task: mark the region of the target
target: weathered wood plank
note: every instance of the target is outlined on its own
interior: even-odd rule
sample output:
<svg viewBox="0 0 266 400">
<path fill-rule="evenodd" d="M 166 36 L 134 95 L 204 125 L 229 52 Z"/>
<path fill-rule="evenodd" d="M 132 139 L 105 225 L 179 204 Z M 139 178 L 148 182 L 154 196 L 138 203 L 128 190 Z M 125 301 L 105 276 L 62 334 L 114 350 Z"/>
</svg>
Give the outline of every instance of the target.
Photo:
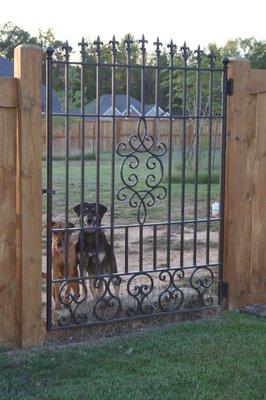
<svg viewBox="0 0 266 400">
<path fill-rule="evenodd" d="M 266 291 L 259 293 L 253 293 L 245 295 L 242 298 L 242 304 L 254 304 L 258 303 L 265 304 L 266 302 Z"/>
<path fill-rule="evenodd" d="M 22 45 L 15 48 L 14 76 L 18 79 L 18 116 L 17 139 L 18 152 L 17 165 L 17 209 L 19 225 L 18 231 L 17 260 L 17 269 L 21 290 L 18 301 L 20 340 L 19 346 L 24 347 L 39 345 L 41 338 L 41 240 L 41 232 L 42 228 L 41 221 L 41 100 L 40 96 L 41 76 L 41 50 L 38 46 Z"/>
<path fill-rule="evenodd" d="M 252 239 L 252 251 L 251 274 L 251 292 L 255 294 L 262 292 L 266 293 L 266 211 L 266 133 L 266 92 L 257 95 L 256 132 L 255 151 L 254 174 L 254 181 L 255 185 L 254 189 L 253 208 Z"/>
<path fill-rule="evenodd" d="M 253 181 L 254 147 L 254 128 L 256 111 L 256 96 L 250 96 L 250 65 L 248 61 L 243 59 L 234 59 L 229 63 L 228 74 L 228 78 L 234 79 L 234 94 L 228 97 L 226 160 L 225 195 L 225 218 L 224 245 L 224 280 L 229 283 L 229 288 L 228 307 L 238 307 L 241 303 L 241 298 L 250 292 L 251 239 L 252 215 L 252 210 L 254 186 Z"/>
<path fill-rule="evenodd" d="M 17 106 L 17 81 L 15 78 L 1 77 L 0 78 L 0 107 L 11 108 L 16 108 Z"/>
<path fill-rule="evenodd" d="M 258 69 L 252 69 L 250 72 L 250 94 L 257 94 L 266 92 L 266 70 Z"/>
<path fill-rule="evenodd" d="M 16 345 L 17 331 L 17 321 L 16 317 L 17 301 L 16 253 L 16 117 L 16 109 L 12 109 L 0 108 L 0 182 L 1 186 L 0 195 L 0 219 L 1 223 L 0 236 L 0 331 L 0 344 L 11 345 Z"/>
</svg>

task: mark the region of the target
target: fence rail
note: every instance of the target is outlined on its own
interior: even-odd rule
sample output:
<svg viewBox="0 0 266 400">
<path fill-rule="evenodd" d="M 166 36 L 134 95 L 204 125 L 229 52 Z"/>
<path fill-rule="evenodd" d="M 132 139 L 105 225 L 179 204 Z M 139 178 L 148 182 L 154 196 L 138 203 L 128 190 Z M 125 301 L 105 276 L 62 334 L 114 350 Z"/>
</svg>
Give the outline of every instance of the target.
<svg viewBox="0 0 266 400">
<path fill-rule="evenodd" d="M 136 132 L 138 120 L 130 118 L 125 119 L 117 117 L 115 121 L 115 139 L 116 143 L 127 141 L 131 134 Z M 169 121 L 162 119 L 159 120 L 146 118 L 149 135 L 153 136 L 155 142 L 166 142 L 169 134 Z M 76 153 L 81 151 L 82 147 L 82 120 L 78 121 L 71 121 L 69 129 L 69 147 L 70 153 Z M 96 153 L 96 121 L 84 121 L 84 132 L 85 148 L 87 152 Z M 65 127 L 63 123 L 59 123 L 55 120 L 53 128 L 53 140 L 52 138 L 53 153 L 63 153 L 65 146 Z M 113 128 L 111 120 L 101 120 L 100 149 L 107 152 L 112 151 L 112 132 Z M 173 147 L 177 149 L 182 149 L 182 144 L 183 120 L 174 120 L 172 124 L 172 133 Z M 213 148 L 221 148 L 221 120 L 214 120 L 212 124 L 212 142 Z M 187 148 L 193 145 L 196 129 L 195 120 L 186 120 L 186 144 Z M 207 141 L 209 133 L 209 124 L 207 120 L 201 122 L 200 133 L 201 141 Z M 46 150 L 46 132 L 45 121 L 42 122 L 42 144 L 43 154 Z"/>
</svg>

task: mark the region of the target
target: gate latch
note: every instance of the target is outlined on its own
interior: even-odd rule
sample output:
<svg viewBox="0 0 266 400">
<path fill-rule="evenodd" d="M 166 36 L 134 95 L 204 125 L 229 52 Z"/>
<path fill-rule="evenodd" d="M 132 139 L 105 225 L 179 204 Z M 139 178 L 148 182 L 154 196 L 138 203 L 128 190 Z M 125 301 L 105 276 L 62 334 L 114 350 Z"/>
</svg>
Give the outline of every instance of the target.
<svg viewBox="0 0 266 400">
<path fill-rule="evenodd" d="M 227 282 L 219 282 L 218 285 L 218 296 L 220 300 L 227 298 L 228 294 L 228 290 L 229 286 Z"/>
<path fill-rule="evenodd" d="M 42 188 L 44 189 L 42 189 L 42 194 L 50 194 L 54 195 L 55 194 L 55 190 L 51 190 L 51 191 L 47 189 Z"/>
<path fill-rule="evenodd" d="M 231 77 L 229 80 L 228 78 L 227 85 L 227 95 L 233 95 L 233 80 Z"/>
</svg>

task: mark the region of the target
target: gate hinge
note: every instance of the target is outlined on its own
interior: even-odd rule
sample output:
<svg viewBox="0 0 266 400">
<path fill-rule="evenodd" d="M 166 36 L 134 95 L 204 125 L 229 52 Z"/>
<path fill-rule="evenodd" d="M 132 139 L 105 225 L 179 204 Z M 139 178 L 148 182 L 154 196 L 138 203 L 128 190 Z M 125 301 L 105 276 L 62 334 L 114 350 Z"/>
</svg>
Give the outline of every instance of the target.
<svg viewBox="0 0 266 400">
<path fill-rule="evenodd" d="M 50 194 L 54 195 L 55 194 L 55 190 L 51 190 L 51 191 L 47 189 L 42 188 L 44 189 L 42 189 L 42 194 Z"/>
<path fill-rule="evenodd" d="M 228 81 L 227 79 L 227 85 L 226 92 L 227 90 L 227 95 L 233 95 L 233 80 L 231 77 Z"/>
<path fill-rule="evenodd" d="M 227 282 L 219 282 L 218 285 L 218 296 L 221 302 L 222 298 L 223 299 L 227 298 L 228 294 L 228 290 L 229 286 Z"/>
</svg>

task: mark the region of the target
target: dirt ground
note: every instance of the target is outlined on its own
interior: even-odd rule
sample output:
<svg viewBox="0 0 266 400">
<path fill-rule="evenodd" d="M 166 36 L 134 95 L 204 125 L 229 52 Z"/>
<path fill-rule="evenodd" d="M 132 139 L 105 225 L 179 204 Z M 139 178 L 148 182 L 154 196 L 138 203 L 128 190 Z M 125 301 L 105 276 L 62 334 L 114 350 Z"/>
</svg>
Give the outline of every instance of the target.
<svg viewBox="0 0 266 400">
<path fill-rule="evenodd" d="M 129 229 L 129 258 L 128 263 L 130 272 L 137 271 L 139 267 L 139 227 Z M 143 268 L 148 270 L 153 269 L 153 228 L 147 225 L 143 230 Z M 114 250 L 117 262 L 119 274 L 125 272 L 125 232 L 124 228 L 117 228 L 114 234 Z M 166 268 L 166 254 L 167 232 L 165 226 L 158 226 L 157 231 L 157 250 L 156 254 L 157 260 L 157 268 Z M 171 229 L 171 248 L 170 259 L 172 268 L 178 268 L 180 257 L 180 227 L 174 225 Z M 193 266 L 193 260 L 194 228 L 185 226 L 184 231 L 184 266 Z M 206 264 L 206 229 L 197 231 L 197 265 Z M 210 238 L 209 255 L 210 263 L 214 264 L 218 262 L 218 255 L 219 235 L 218 231 L 210 231 Z M 46 240 L 46 233 L 44 229 L 43 234 L 42 269 L 46 273 L 46 250 L 45 246 Z M 74 241 L 77 241 L 77 233 L 72 234 Z M 45 215 L 42 220 L 45 220 Z"/>
<path fill-rule="evenodd" d="M 129 273 L 136 272 L 139 270 L 139 227 L 129 229 Z M 153 270 L 153 228 L 147 225 L 143 230 L 143 271 Z M 122 274 L 125 273 L 125 245 L 124 228 L 115 229 L 114 242 L 114 250 L 118 267 L 118 272 Z M 166 252 L 167 234 L 165 226 L 158 226 L 157 231 L 157 269 L 166 270 Z M 179 268 L 180 254 L 180 228 L 177 226 L 173 226 L 171 232 L 171 253 L 170 262 L 171 268 Z M 193 228 L 186 226 L 184 232 L 184 266 L 193 266 L 193 252 L 194 232 Z M 159 278 L 159 272 L 154 271 L 149 275 L 152 276 L 154 288 L 151 294 L 147 298 L 147 304 L 157 302 L 160 295 L 169 285 L 169 277 L 164 281 Z M 185 270 L 183 278 L 175 283 L 182 288 L 186 302 L 185 306 L 189 304 L 189 300 L 197 295 L 195 289 L 191 288 L 190 282 L 190 278 L 195 268 Z M 135 307 L 136 303 L 136 299 L 128 294 L 128 281 L 132 275 L 128 275 L 128 277 L 124 276 L 121 284 L 119 287 L 119 298 L 124 308 Z M 197 230 L 197 265 L 206 264 L 206 230 Z M 82 314 L 86 314 L 91 322 L 95 321 L 93 314 L 95 303 L 92 299 L 91 293 L 88 288 L 88 293 L 82 305 L 78 307 L 78 313 Z M 219 236 L 217 231 L 211 231 L 209 252 L 210 262 L 214 264 L 218 262 L 218 246 Z M 151 282 L 149 277 L 143 275 L 140 277 L 135 277 L 131 284 L 130 290 L 134 293 L 135 288 L 139 285 L 145 285 L 149 286 Z M 69 319 L 70 311 L 67 307 L 62 310 L 53 310 L 53 320 L 56 325 L 60 318 Z M 43 240 L 42 267 L 44 274 L 46 271 L 46 233 L 44 229 Z M 46 314 L 46 283 L 44 279 L 43 284 L 43 317 L 45 320 Z M 215 281 L 210 291 L 213 298 L 217 296 L 215 292 L 217 286 Z M 204 269 L 197 274 L 197 278 L 203 278 L 207 274 Z M 216 280 L 218 269 L 214 266 L 213 271 Z M 113 311 L 107 309 L 105 317 L 108 318 L 108 313 Z M 72 237 L 77 241 L 77 233 L 74 233 Z M 173 299 L 173 307 L 177 300 Z"/>
</svg>

